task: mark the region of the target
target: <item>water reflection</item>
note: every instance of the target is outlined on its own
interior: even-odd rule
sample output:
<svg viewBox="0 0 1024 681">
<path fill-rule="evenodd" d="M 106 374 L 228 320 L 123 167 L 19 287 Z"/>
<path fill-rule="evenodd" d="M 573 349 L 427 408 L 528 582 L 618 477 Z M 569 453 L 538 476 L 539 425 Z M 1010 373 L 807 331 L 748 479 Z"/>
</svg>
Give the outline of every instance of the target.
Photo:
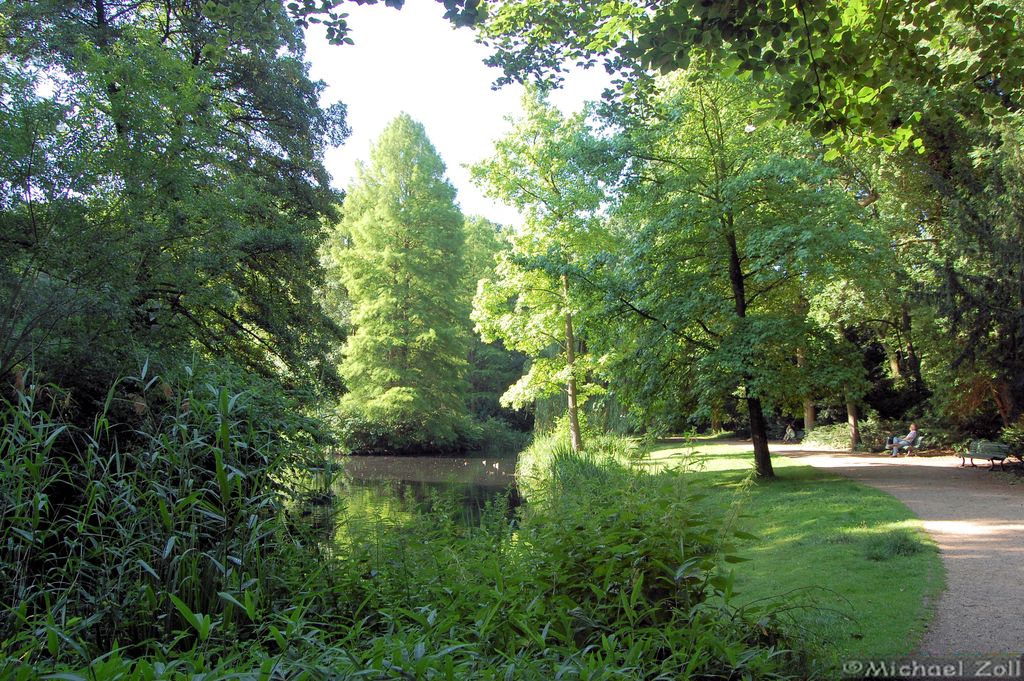
<svg viewBox="0 0 1024 681">
<path fill-rule="evenodd" d="M 321 537 L 333 537 L 336 543 L 346 544 L 353 530 L 359 536 L 376 523 L 403 524 L 412 519 L 415 512 L 436 510 L 439 503 L 453 520 L 468 525 L 476 525 L 488 504 L 500 504 L 511 512 L 520 502 L 515 483 L 516 457 L 475 457 L 457 458 L 367 456 L 339 459 L 336 464 L 314 476 L 313 486 L 319 491 L 310 493 L 300 505 L 299 516 L 306 527 Z"/>
<path fill-rule="evenodd" d="M 350 515 L 372 514 L 388 516 L 416 508 L 430 510 L 437 500 L 443 498 L 449 504 L 454 503 L 459 507 L 466 522 L 475 522 L 488 502 L 493 501 L 508 494 L 511 507 L 519 504 L 515 490 L 515 457 L 462 458 L 408 457 L 375 456 L 371 457 L 352 457 L 345 460 L 343 466 L 344 473 L 336 486 L 336 491 L 343 499 Z"/>
<path fill-rule="evenodd" d="M 451 485 L 461 484 L 484 488 L 506 488 L 514 484 L 516 457 L 486 458 L 469 457 L 461 458 L 375 456 L 347 457 L 343 463 L 344 472 L 353 482 L 361 485 L 384 481 L 402 481 Z"/>
</svg>

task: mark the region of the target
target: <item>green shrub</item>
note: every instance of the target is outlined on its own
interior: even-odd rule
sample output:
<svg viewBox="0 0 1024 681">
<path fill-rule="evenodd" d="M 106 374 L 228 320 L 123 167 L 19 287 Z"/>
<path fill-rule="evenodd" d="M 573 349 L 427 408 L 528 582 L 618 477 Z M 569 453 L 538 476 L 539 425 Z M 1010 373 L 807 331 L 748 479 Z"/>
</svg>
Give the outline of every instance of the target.
<svg viewBox="0 0 1024 681">
<path fill-rule="evenodd" d="M 541 483 L 553 475 L 558 475 L 563 468 L 553 465 L 555 460 L 561 460 L 564 466 L 588 466 L 594 471 L 599 471 L 605 463 L 628 465 L 641 460 L 648 451 L 648 445 L 640 438 L 614 434 L 600 434 L 586 433 L 583 440 L 584 452 L 580 455 L 572 455 L 567 425 L 563 419 L 553 430 L 545 434 L 535 436 L 533 442 L 519 454 L 516 471 L 517 483 L 524 498 L 529 498 L 542 492 Z"/>
<path fill-rule="evenodd" d="M 1015 423 L 1003 428 L 1001 434 L 1000 439 L 1011 446 L 1017 453 L 1024 452 L 1024 417 Z"/>
<path fill-rule="evenodd" d="M 281 483 L 305 464 L 294 455 L 307 441 L 297 423 L 276 422 L 270 430 L 253 406 L 273 396 L 238 392 L 196 379 L 173 389 L 166 413 L 146 415 L 126 451 L 109 437 L 118 428 L 100 419 L 94 432 L 76 431 L 28 400 L 3 406 L 0 450 L 0 523 L 3 602 L 17 604 L 0 612 L 0 669 L 4 676 L 29 679 L 52 672 L 66 678 L 418 678 L 547 680 L 553 678 L 809 678 L 814 672 L 802 647 L 783 634 L 772 608 L 738 610 L 730 606 L 731 579 L 724 568 L 734 558 L 729 540 L 742 534 L 700 504 L 702 491 L 680 472 L 649 474 L 634 464 L 636 443 L 591 437 L 588 452 L 575 454 L 556 438 L 535 442 L 531 459 L 536 493 L 512 521 L 507 502 L 490 503 L 476 524 L 463 523 L 456 505 L 440 497 L 431 500 L 432 511 L 365 520 L 334 508 L 339 540 L 330 543 L 312 533 L 290 535 L 282 509 L 293 492 Z M 66 482 L 82 492 L 57 506 L 53 494 Z M 144 399 L 159 384 L 142 375 L 131 385 Z"/>
<path fill-rule="evenodd" d="M 486 451 L 510 454 L 523 449 L 531 434 L 512 429 L 505 420 L 490 417 L 482 421 L 465 420 L 458 423 L 449 437 L 433 438 L 425 432 L 421 421 L 392 418 L 382 418 L 372 419 L 360 414 L 343 414 L 339 426 L 339 437 L 346 450 L 355 454 L 408 455 L 444 455 Z"/>
<path fill-rule="evenodd" d="M 858 425 L 861 441 L 858 450 L 865 451 L 882 451 L 889 437 L 905 435 L 909 428 L 909 422 L 898 422 L 867 418 L 860 421 Z M 828 447 L 836 449 L 849 449 L 850 443 L 849 425 L 845 422 L 815 427 L 804 437 L 803 442 L 808 445 Z M 958 441 L 959 435 L 951 429 L 943 428 L 930 423 L 918 421 L 918 426 L 928 448 L 951 447 Z"/>
<path fill-rule="evenodd" d="M 814 446 L 823 446 L 838 449 L 850 449 L 850 428 L 847 422 L 819 426 L 809 431 L 802 442 Z M 883 448 L 887 438 L 893 434 L 893 425 L 873 418 L 865 418 L 858 421 L 858 428 L 861 442 L 857 449 L 864 451 L 879 450 Z"/>
<path fill-rule="evenodd" d="M 505 420 L 498 418 L 487 418 L 471 422 L 462 436 L 461 447 L 464 451 L 482 453 L 488 455 L 501 455 L 508 456 L 520 451 L 527 446 L 531 437 L 530 433 L 513 429 Z"/>
<path fill-rule="evenodd" d="M 337 567 L 324 576 L 335 599 L 350 605 L 330 629 L 361 632 L 330 643 L 347 655 L 331 661 L 331 668 L 395 673 L 397 668 L 414 677 L 550 679 L 555 678 L 805 678 L 812 673 L 802 652 L 781 634 L 772 609 L 738 611 L 727 605 L 731 581 L 722 564 L 733 559 L 729 540 L 734 534 L 722 518 L 700 511 L 702 491 L 677 472 L 652 475 L 618 462 L 612 452 L 573 454 L 565 443 L 554 437 L 534 444 L 535 494 L 512 525 L 500 503 L 489 508 L 479 525 L 466 528 L 441 511 L 378 524 L 372 532 L 350 532 Z"/>
<path fill-rule="evenodd" d="M 812 446 L 828 447 L 836 449 L 849 449 L 850 445 L 850 431 L 847 423 L 835 423 L 837 424 L 820 425 L 809 431 L 805 434 L 802 443 Z"/>
</svg>

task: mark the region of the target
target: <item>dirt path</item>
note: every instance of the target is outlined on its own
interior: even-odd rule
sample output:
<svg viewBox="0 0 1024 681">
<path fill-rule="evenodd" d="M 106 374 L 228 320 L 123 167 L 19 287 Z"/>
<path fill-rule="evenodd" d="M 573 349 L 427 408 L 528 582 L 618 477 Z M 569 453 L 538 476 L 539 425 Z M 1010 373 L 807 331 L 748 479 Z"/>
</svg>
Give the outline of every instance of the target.
<svg viewBox="0 0 1024 681">
<path fill-rule="evenodd" d="M 1024 610 L 1024 584 L 1018 574 L 1024 558 L 1024 480 L 1011 473 L 987 470 L 987 463 L 975 468 L 959 468 L 960 458 L 949 456 L 890 458 L 886 455 L 849 455 L 773 445 L 772 452 L 800 458 L 804 463 L 833 471 L 889 493 L 907 505 L 923 521 L 924 527 L 938 544 L 947 574 L 947 588 L 938 601 L 935 617 L 924 636 L 918 654 L 943 658 L 947 656 L 1020 655 L 1024 650 L 1024 632 L 1020 629 Z"/>
</svg>

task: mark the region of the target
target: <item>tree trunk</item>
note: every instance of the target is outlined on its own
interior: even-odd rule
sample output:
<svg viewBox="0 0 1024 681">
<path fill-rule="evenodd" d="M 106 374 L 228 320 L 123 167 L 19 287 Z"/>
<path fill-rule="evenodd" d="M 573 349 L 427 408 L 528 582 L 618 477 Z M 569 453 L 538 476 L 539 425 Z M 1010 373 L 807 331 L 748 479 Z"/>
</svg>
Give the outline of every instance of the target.
<svg viewBox="0 0 1024 681">
<path fill-rule="evenodd" d="M 769 451 L 766 425 L 760 400 L 755 397 L 747 396 L 749 422 L 754 453 L 756 475 L 760 478 L 773 478 L 774 474 Z M 727 230 L 725 235 L 729 249 L 729 274 L 737 317 L 742 318 L 746 316 L 745 282 L 735 234 L 732 230 L 732 215 L 727 215 L 726 220 Z"/>
<path fill-rule="evenodd" d="M 815 424 L 815 413 L 813 399 L 809 396 L 805 396 L 803 400 L 803 412 L 804 430 L 805 434 L 814 428 Z M 797 348 L 796 357 L 798 367 L 802 368 L 806 362 L 804 348 Z"/>
<path fill-rule="evenodd" d="M 805 398 L 803 402 L 803 418 L 805 434 L 811 431 L 816 426 L 816 417 L 814 403 L 810 398 Z"/>
<path fill-rule="evenodd" d="M 1000 381 L 994 381 L 991 387 L 994 399 L 1004 427 L 1012 425 L 1015 421 L 1016 417 L 1016 405 L 1010 387 L 1006 382 Z"/>
<path fill-rule="evenodd" d="M 859 430 L 859 423 L 856 403 L 848 397 L 846 402 L 848 422 L 850 431 L 851 445 L 851 450 L 854 450 L 861 441 Z"/>
<path fill-rule="evenodd" d="M 722 431 L 723 427 L 722 410 L 716 402 L 711 409 L 711 427 L 712 433 L 718 433 Z"/>
<path fill-rule="evenodd" d="M 566 306 L 565 319 L 565 332 L 566 360 L 568 369 L 567 392 L 567 409 L 570 427 L 570 444 L 573 452 L 578 452 L 582 450 L 582 437 L 578 412 L 577 393 L 577 387 L 574 368 L 575 356 L 575 341 L 571 313 L 568 308 L 569 302 L 569 288 L 567 275 L 562 275 L 563 294 Z"/>
<path fill-rule="evenodd" d="M 747 401 L 751 437 L 754 450 L 755 472 L 758 478 L 774 478 L 774 473 L 769 450 L 766 426 L 762 406 L 759 399 L 748 396 Z"/>
<path fill-rule="evenodd" d="M 898 378 L 902 376 L 902 370 L 900 358 L 900 351 L 892 348 L 886 345 L 886 351 L 890 367 L 890 371 L 893 376 L 894 377 Z"/>
<path fill-rule="evenodd" d="M 912 319 L 910 315 L 908 306 L 904 304 L 902 312 L 901 325 L 901 333 L 906 342 L 904 347 L 906 368 L 909 371 L 916 390 L 920 391 L 924 390 L 924 381 L 921 372 L 920 358 L 917 355 L 912 339 Z"/>
</svg>

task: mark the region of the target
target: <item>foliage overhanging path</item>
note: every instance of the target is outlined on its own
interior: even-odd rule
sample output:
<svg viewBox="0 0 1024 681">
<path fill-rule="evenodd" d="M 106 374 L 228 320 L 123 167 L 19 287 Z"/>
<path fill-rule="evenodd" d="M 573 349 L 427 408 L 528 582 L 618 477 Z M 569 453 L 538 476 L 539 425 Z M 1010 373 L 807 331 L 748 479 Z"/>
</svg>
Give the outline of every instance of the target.
<svg viewBox="0 0 1024 681">
<path fill-rule="evenodd" d="M 1022 646 L 1019 634 L 1019 616 L 1024 610 L 1024 586 L 1015 575 L 1015 567 L 1024 548 L 1024 490 L 1009 473 L 989 472 L 984 464 L 976 468 L 959 468 L 959 458 L 950 456 L 890 459 L 886 456 L 844 455 L 775 446 L 775 452 L 793 456 L 810 465 L 827 469 L 887 492 L 906 504 L 922 521 L 925 529 L 937 542 L 947 575 L 947 585 L 937 604 L 936 611 L 917 653 L 929 656 L 976 655 L 1020 655 Z"/>
</svg>

